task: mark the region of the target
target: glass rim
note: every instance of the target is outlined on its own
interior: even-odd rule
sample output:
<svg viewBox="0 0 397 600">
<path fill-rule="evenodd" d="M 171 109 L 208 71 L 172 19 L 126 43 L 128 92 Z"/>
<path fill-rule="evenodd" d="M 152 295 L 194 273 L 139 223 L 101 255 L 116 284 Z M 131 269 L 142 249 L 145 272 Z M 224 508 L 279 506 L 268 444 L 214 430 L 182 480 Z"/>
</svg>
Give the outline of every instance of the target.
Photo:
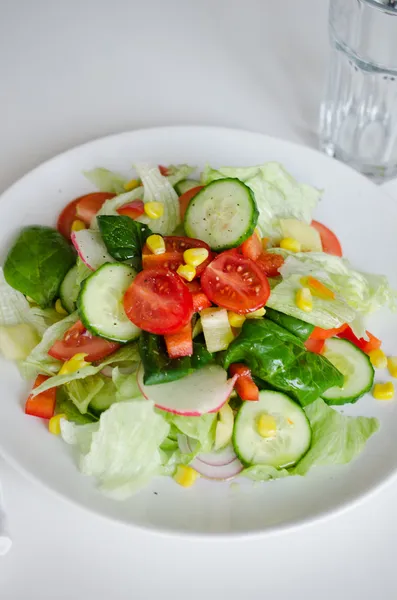
<svg viewBox="0 0 397 600">
<path fill-rule="evenodd" d="M 389 14 L 393 16 L 397 16 L 397 3 L 395 7 L 389 6 L 380 2 L 379 0 L 359 0 L 362 4 L 366 4 L 371 6 L 377 10 L 381 12 Z"/>
</svg>

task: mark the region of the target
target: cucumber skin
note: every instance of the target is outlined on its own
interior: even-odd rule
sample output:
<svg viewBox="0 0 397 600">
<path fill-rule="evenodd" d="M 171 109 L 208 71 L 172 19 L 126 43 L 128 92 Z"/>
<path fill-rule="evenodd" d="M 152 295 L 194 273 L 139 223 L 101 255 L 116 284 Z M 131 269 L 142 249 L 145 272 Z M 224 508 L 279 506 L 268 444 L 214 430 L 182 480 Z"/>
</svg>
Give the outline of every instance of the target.
<svg viewBox="0 0 397 600">
<path fill-rule="evenodd" d="M 210 242 L 209 244 L 212 250 L 220 252 L 240 246 L 245 241 L 253 234 L 258 222 L 259 212 L 254 195 L 250 188 L 242 181 L 236 178 L 221 178 L 223 179 L 214 180 L 199 191 L 189 204 L 186 211 L 183 224 L 187 236 L 193 238 L 197 238 L 197 236 L 190 233 L 187 221 L 189 211 L 195 202 L 200 199 L 200 195 L 205 193 L 211 186 L 216 184 L 221 181 L 238 182 L 240 185 L 245 187 L 247 194 L 251 200 L 252 212 L 251 224 L 243 235 L 231 244 L 219 247 L 212 248 Z"/>
<path fill-rule="evenodd" d="M 59 292 L 59 296 L 63 307 L 71 314 L 75 309 L 74 303 L 73 302 L 73 307 L 70 299 L 68 299 L 67 294 L 64 294 L 63 287 L 66 278 L 68 277 L 72 270 L 77 274 L 77 267 L 75 264 L 68 272 L 65 277 L 61 284 Z"/>
<path fill-rule="evenodd" d="M 140 332 L 134 337 L 127 340 L 121 340 L 117 338 L 106 337 L 94 327 L 91 324 L 87 319 L 84 309 L 83 304 L 83 297 L 85 289 L 90 279 L 100 272 L 100 270 L 110 264 L 114 265 L 115 263 L 106 263 L 97 270 L 93 272 L 90 276 L 83 281 L 81 285 L 79 294 L 76 303 L 77 308 L 80 319 L 87 330 L 94 335 L 103 339 L 114 342 L 117 342 L 121 344 L 126 344 L 136 340 L 139 336 Z"/>
<path fill-rule="evenodd" d="M 367 361 L 371 371 L 372 371 L 372 376 L 368 384 L 358 395 L 345 398 L 346 397 L 338 398 L 328 398 L 321 396 L 325 403 L 330 406 L 341 406 L 345 404 L 354 404 L 362 397 L 372 389 L 374 381 L 375 374 L 375 370 L 370 360 L 369 356 L 351 342 L 348 340 L 343 340 L 343 342 L 347 343 L 354 347 L 355 350 L 363 355 Z"/>
<path fill-rule="evenodd" d="M 233 429 L 232 440 L 234 451 L 240 461 L 244 467 L 250 467 L 261 463 L 252 463 L 248 462 L 241 456 L 237 442 L 236 437 L 236 432 L 239 419 L 240 416 L 244 407 L 244 400 L 242 403 L 235 417 Z M 288 465 L 288 467 L 277 467 L 280 468 L 290 468 L 296 466 L 300 461 L 307 453 L 311 447 L 312 441 L 312 430 L 310 422 L 305 412 L 302 407 L 289 396 L 283 392 L 279 392 L 274 390 L 276 394 L 277 393 L 283 394 L 285 396 L 292 402 L 298 406 L 302 411 L 305 417 L 311 433 L 310 438 L 308 445 L 306 449 L 295 463 Z M 272 390 L 263 390 L 266 391 L 274 391 Z"/>
</svg>

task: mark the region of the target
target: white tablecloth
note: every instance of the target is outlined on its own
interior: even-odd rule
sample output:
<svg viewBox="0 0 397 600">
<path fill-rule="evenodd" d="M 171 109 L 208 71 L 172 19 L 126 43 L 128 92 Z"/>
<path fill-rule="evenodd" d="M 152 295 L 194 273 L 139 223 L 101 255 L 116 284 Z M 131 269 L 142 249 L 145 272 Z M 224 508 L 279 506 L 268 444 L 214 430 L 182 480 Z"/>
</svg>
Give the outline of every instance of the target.
<svg viewBox="0 0 397 600">
<path fill-rule="evenodd" d="M 0 191 L 43 160 L 78 143 L 109 133 L 140 127 L 165 124 L 212 124 L 251 129 L 313 145 L 327 53 L 327 3 L 323 0 L 244 0 L 178 0 L 133 2 L 126 0 L 17 0 L 2 4 L 0 23 Z M 171 539 L 134 531 L 92 516 L 35 486 L 0 460 L 0 472 L 14 544 L 10 553 L 0 560 L 0 600 L 61 600 L 181 598 L 249 598 L 345 600 L 395 599 L 395 568 L 397 545 L 397 481 L 354 510 L 326 522 L 289 534 L 254 541 L 215 543 Z"/>
</svg>

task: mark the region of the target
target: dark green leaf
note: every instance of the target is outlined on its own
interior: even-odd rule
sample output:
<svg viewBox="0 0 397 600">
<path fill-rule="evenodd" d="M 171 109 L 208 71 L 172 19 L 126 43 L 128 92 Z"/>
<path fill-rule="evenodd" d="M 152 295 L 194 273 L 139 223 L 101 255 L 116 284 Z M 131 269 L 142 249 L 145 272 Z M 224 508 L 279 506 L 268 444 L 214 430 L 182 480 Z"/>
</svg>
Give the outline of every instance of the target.
<svg viewBox="0 0 397 600">
<path fill-rule="evenodd" d="M 306 341 L 310 336 L 314 329 L 314 326 L 301 320 L 283 313 L 267 307 L 266 310 L 266 317 L 277 324 L 304 341 Z"/>
<path fill-rule="evenodd" d="M 7 256 L 4 266 L 4 275 L 8 284 L 25 295 L 30 297 L 43 308 L 49 306 L 58 294 L 59 287 L 66 274 L 76 261 L 76 257 L 72 248 L 59 232 L 49 227 L 39 226 L 29 226 L 22 230 Z"/>
<path fill-rule="evenodd" d="M 333 386 L 342 386 L 344 381 L 343 375 L 323 356 L 309 352 L 305 348 L 302 341 L 275 323 L 267 319 L 260 320 L 246 320 L 240 334 L 230 345 L 225 354 L 224 364 L 226 368 L 236 362 L 245 362 L 250 368 L 253 375 L 263 380 L 276 389 L 287 392 L 305 406 L 316 400 L 324 391 Z"/>
<path fill-rule="evenodd" d="M 174 381 L 190 374 L 202 367 L 213 361 L 213 356 L 206 348 L 205 343 L 195 340 L 193 343 L 193 355 L 190 357 L 185 357 L 177 359 L 170 359 L 167 353 L 165 343 L 163 337 L 148 333 L 143 331 L 139 340 L 139 350 L 144 369 L 144 384 L 149 385 L 160 384 Z"/>
<path fill-rule="evenodd" d="M 126 216 L 109 216 L 103 215 L 97 217 L 99 228 L 104 242 L 110 255 L 117 260 L 124 261 L 141 258 L 143 246 L 146 240 L 152 233 L 149 227 L 134 220 Z"/>
</svg>

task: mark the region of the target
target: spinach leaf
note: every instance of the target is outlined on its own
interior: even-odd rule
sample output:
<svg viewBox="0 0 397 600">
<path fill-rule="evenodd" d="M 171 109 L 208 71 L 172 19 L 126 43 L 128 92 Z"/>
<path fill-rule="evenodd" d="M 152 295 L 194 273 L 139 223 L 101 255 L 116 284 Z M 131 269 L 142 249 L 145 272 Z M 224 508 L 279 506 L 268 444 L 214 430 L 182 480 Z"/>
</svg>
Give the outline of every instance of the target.
<svg viewBox="0 0 397 600">
<path fill-rule="evenodd" d="M 185 357 L 177 359 L 170 359 L 168 355 L 163 337 L 142 331 L 139 341 L 139 350 L 144 369 L 144 384 L 149 385 L 160 384 L 177 380 L 190 374 L 202 367 L 213 361 L 213 355 L 206 348 L 205 343 L 197 337 L 193 343 L 193 355 L 190 357 Z"/>
<path fill-rule="evenodd" d="M 241 333 L 231 344 L 225 353 L 224 362 L 225 368 L 236 362 L 245 362 L 250 368 L 253 375 L 260 378 L 276 389 L 287 392 L 305 406 L 315 401 L 324 391 L 333 386 L 343 386 L 344 376 L 323 356 L 309 352 L 305 348 L 303 342 L 285 329 L 267 319 L 261 320 L 248 320 L 244 323 Z"/>
<path fill-rule="evenodd" d="M 104 242 L 110 255 L 118 261 L 123 261 L 136 259 L 140 262 L 143 246 L 146 240 L 152 233 L 148 226 L 140 223 L 126 216 L 113 216 L 101 215 L 97 217 L 98 225 Z"/>
<path fill-rule="evenodd" d="M 267 318 L 284 328 L 299 338 L 305 341 L 309 338 L 314 329 L 314 325 L 305 322 L 301 320 L 283 313 L 266 306 L 266 318 Z"/>
<path fill-rule="evenodd" d="M 59 232 L 49 227 L 39 226 L 30 226 L 23 229 L 8 254 L 4 266 L 4 275 L 8 284 L 25 295 L 30 297 L 43 308 L 49 306 L 57 295 L 60 285 L 66 274 L 76 261 L 76 257 L 72 248 Z"/>
</svg>

